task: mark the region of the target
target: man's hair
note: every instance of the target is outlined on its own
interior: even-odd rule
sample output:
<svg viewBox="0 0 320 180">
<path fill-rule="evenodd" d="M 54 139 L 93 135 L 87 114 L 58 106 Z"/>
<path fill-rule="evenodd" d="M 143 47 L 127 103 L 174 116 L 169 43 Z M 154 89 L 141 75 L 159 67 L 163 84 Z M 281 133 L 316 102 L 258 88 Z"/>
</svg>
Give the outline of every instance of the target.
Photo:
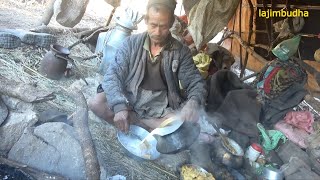
<svg viewBox="0 0 320 180">
<path fill-rule="evenodd" d="M 170 14 L 171 15 L 170 26 L 170 28 L 173 24 L 175 20 L 175 18 L 174 11 L 166 6 L 167 5 L 159 4 L 153 4 L 147 7 L 147 14 L 145 15 L 145 19 L 148 23 L 149 17 L 149 10 L 152 9 L 157 12 L 165 12 Z"/>
</svg>

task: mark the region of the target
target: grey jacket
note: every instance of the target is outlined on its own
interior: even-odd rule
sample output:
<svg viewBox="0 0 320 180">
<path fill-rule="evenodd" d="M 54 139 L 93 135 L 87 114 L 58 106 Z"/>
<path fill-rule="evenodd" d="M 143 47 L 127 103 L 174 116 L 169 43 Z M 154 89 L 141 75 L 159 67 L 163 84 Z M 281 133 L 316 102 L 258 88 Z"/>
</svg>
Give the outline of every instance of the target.
<svg viewBox="0 0 320 180">
<path fill-rule="evenodd" d="M 109 64 L 102 86 L 106 94 L 108 105 L 113 111 L 115 113 L 124 110 L 128 110 L 132 109 L 131 105 L 135 102 L 129 102 L 128 97 L 131 97 L 131 101 L 135 101 L 135 97 L 137 96 L 138 88 L 144 77 L 146 63 L 148 52 L 143 47 L 147 32 L 130 36 L 124 40 L 123 44 L 117 50 L 114 61 Z M 161 65 L 164 70 L 164 74 L 168 89 L 168 96 L 169 106 L 174 109 L 178 109 L 181 103 L 187 99 L 196 99 L 201 105 L 205 104 L 207 93 L 206 84 L 204 80 L 193 62 L 192 56 L 189 48 L 170 36 L 170 43 L 163 49 Z M 186 97 L 183 97 L 179 88 L 179 80 L 186 93 Z"/>
</svg>

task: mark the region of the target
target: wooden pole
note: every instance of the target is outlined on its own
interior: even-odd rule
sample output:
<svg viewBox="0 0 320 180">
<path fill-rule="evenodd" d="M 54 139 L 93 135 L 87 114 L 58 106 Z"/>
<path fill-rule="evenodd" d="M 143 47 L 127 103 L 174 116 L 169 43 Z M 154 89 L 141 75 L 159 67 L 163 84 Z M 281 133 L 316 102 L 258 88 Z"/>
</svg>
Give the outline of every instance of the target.
<svg viewBox="0 0 320 180">
<path fill-rule="evenodd" d="M 89 128 L 88 119 L 88 108 L 86 100 L 82 92 L 80 91 L 76 91 L 69 89 L 68 93 L 73 99 L 77 105 L 77 109 L 73 116 L 73 120 L 74 126 L 79 137 L 80 144 L 85 163 L 85 169 L 86 175 L 88 180 L 99 180 L 100 178 L 100 167 L 97 155 L 91 135 Z"/>
<path fill-rule="evenodd" d="M 237 40 L 244 49 L 245 47 L 246 51 L 250 54 L 263 64 L 265 65 L 268 61 L 264 58 L 258 54 L 252 49 L 251 48 L 248 44 L 248 43 L 241 39 L 240 36 L 234 33 L 229 36 Z"/>
<path fill-rule="evenodd" d="M 44 25 L 48 25 L 54 13 L 54 6 L 55 0 L 50 0 L 47 6 L 46 5 L 46 10 L 43 16 L 42 17 L 42 18 L 38 24 L 38 26 Z"/>
</svg>

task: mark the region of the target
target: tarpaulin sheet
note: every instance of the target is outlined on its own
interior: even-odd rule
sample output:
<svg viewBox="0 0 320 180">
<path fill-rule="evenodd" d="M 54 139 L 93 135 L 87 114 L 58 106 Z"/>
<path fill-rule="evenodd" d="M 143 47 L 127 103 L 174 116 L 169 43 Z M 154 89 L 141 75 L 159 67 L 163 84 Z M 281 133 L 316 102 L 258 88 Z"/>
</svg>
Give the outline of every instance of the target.
<svg viewBox="0 0 320 180">
<path fill-rule="evenodd" d="M 209 42 L 213 37 L 225 27 L 235 12 L 239 3 L 239 0 L 202 0 L 194 6 L 190 11 L 188 18 L 189 18 L 189 24 L 188 29 L 191 35 L 198 50 L 205 44 Z"/>
</svg>

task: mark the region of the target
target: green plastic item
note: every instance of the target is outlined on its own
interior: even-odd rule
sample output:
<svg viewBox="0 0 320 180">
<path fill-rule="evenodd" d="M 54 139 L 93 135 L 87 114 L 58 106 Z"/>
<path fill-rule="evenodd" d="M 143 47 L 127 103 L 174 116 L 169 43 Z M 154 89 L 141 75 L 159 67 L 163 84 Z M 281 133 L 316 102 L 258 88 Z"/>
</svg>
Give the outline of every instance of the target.
<svg viewBox="0 0 320 180">
<path fill-rule="evenodd" d="M 265 129 L 261 123 L 259 123 L 258 122 L 257 127 L 261 134 L 262 142 L 259 142 L 262 144 L 265 154 L 266 154 L 270 153 L 268 152 L 276 148 L 280 140 L 282 140 L 284 144 L 285 143 L 287 139 L 285 135 L 281 132 L 277 130 L 265 130 Z"/>
<path fill-rule="evenodd" d="M 301 36 L 299 35 L 297 35 L 293 37 L 293 38 L 285 40 L 278 44 L 272 51 L 273 54 L 281 60 L 283 61 L 287 60 L 291 57 L 296 53 L 299 46 L 300 40 L 301 40 Z"/>
</svg>

